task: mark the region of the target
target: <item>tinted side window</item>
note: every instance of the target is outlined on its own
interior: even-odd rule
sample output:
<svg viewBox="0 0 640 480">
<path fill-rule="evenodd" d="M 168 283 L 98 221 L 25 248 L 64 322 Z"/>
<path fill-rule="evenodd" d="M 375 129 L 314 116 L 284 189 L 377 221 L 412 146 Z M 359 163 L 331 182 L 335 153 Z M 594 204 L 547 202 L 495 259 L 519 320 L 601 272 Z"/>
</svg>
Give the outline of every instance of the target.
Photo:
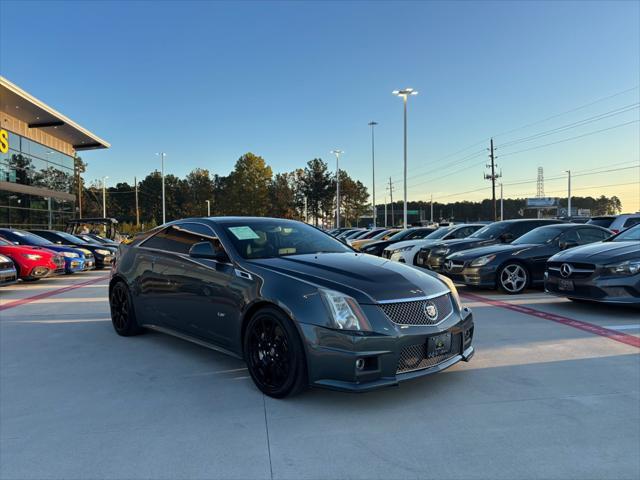
<svg viewBox="0 0 640 480">
<path fill-rule="evenodd" d="M 184 223 L 186 224 L 173 225 L 163 230 L 143 243 L 143 247 L 153 248 L 183 254 L 188 254 L 191 247 L 196 243 L 207 241 L 217 241 L 213 233 L 207 226 L 193 223 Z"/>
<path fill-rule="evenodd" d="M 628 228 L 637 224 L 640 224 L 640 217 L 630 217 L 632 218 L 628 218 L 623 225 L 623 228 Z"/>
<path fill-rule="evenodd" d="M 601 241 L 611 236 L 608 233 L 598 229 L 594 229 L 582 228 L 583 229 L 578 229 L 579 241 L 582 244 L 584 244 Z"/>
<path fill-rule="evenodd" d="M 572 229 L 563 233 L 562 234 L 559 239 L 560 243 L 561 242 L 579 243 L 579 237 L 576 229 Z"/>
<path fill-rule="evenodd" d="M 512 234 L 514 239 L 519 237 L 533 229 L 539 226 L 541 226 L 544 224 L 538 224 L 533 222 L 529 222 L 525 221 L 526 222 L 514 222 L 510 227 L 508 231 Z"/>
</svg>

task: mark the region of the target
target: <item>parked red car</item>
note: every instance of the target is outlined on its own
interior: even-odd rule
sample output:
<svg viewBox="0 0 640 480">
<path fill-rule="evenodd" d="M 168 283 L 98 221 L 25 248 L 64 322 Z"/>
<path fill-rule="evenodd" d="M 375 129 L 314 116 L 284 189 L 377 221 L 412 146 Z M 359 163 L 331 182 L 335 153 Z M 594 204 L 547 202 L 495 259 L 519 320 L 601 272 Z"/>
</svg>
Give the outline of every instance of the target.
<svg viewBox="0 0 640 480">
<path fill-rule="evenodd" d="M 0 238 L 0 254 L 10 258 L 15 265 L 19 278 L 25 281 L 34 281 L 55 274 L 63 274 L 65 270 L 65 265 L 63 257 L 55 252 L 40 247 L 24 246 L 12 244 L 4 239 Z"/>
</svg>

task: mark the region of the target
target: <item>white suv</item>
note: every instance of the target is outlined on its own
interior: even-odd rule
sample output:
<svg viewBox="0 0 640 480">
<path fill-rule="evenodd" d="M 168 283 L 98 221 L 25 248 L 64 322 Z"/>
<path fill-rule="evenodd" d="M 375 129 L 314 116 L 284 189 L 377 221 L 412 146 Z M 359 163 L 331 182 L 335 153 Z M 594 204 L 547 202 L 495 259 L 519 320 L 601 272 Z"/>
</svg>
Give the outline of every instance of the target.
<svg viewBox="0 0 640 480">
<path fill-rule="evenodd" d="M 640 223 L 640 212 L 633 214 L 623 214 L 615 216 L 603 216 L 591 218 L 587 223 L 602 226 L 611 230 L 614 234 Z"/>
</svg>

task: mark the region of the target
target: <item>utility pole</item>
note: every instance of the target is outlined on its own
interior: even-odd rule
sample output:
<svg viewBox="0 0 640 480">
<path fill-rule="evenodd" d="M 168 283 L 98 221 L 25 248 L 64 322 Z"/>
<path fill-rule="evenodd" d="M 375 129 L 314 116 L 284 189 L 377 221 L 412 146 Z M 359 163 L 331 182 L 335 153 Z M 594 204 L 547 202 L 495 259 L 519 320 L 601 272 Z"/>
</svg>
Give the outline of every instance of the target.
<svg viewBox="0 0 640 480">
<path fill-rule="evenodd" d="M 333 153 L 336 157 L 336 228 L 340 228 L 340 178 L 339 159 L 340 155 L 345 152 L 338 149 L 334 149 L 329 153 Z"/>
<path fill-rule="evenodd" d="M 430 219 L 432 225 L 434 221 L 433 210 L 433 194 L 431 194 L 430 207 Z"/>
<path fill-rule="evenodd" d="M 567 208 L 569 220 L 572 216 L 571 205 L 571 171 L 567 169 L 566 173 L 568 173 L 568 210 Z"/>
<path fill-rule="evenodd" d="M 139 205 L 138 190 L 137 177 L 134 177 L 135 191 L 135 198 L 136 218 L 136 225 L 138 228 L 140 223 L 139 214 Z"/>
<path fill-rule="evenodd" d="M 391 212 L 391 226 L 394 227 L 395 225 L 394 211 L 393 194 L 393 190 L 394 188 L 392 184 L 391 177 L 389 177 L 389 185 L 387 188 L 390 194 Z"/>
<path fill-rule="evenodd" d="M 388 224 L 387 213 L 387 199 L 385 194 L 384 201 L 384 225 L 386 228 Z"/>
<path fill-rule="evenodd" d="M 500 182 L 500 220 L 503 221 L 504 219 L 504 211 L 503 192 L 503 184 L 504 183 Z"/>
<path fill-rule="evenodd" d="M 490 143 L 489 156 L 491 163 L 487 165 L 487 168 L 491 168 L 491 174 L 485 174 L 484 178 L 492 181 L 492 193 L 493 215 L 493 220 L 497 222 L 497 214 L 496 193 L 495 188 L 496 184 L 496 180 L 501 177 L 501 174 L 496 174 L 495 169 L 496 166 L 495 161 L 494 149 L 493 138 L 491 138 Z"/>
<path fill-rule="evenodd" d="M 367 125 L 371 126 L 371 137 L 372 159 L 372 199 L 373 221 L 373 228 L 377 227 L 376 226 L 377 220 L 377 213 L 375 197 L 375 154 L 374 131 L 374 127 L 379 124 L 373 120 Z"/>
<path fill-rule="evenodd" d="M 103 201 L 103 218 L 106 218 L 106 179 L 110 177 L 106 176 L 102 178 Z"/>
<path fill-rule="evenodd" d="M 308 223 L 308 202 L 306 194 L 304 197 L 304 213 L 305 223 Z"/>
<path fill-rule="evenodd" d="M 164 164 L 164 160 L 166 155 L 165 152 L 160 152 L 155 154 L 161 157 L 161 167 L 162 189 L 162 223 L 165 224 L 166 222 L 166 213 L 165 190 L 165 185 Z"/>
</svg>

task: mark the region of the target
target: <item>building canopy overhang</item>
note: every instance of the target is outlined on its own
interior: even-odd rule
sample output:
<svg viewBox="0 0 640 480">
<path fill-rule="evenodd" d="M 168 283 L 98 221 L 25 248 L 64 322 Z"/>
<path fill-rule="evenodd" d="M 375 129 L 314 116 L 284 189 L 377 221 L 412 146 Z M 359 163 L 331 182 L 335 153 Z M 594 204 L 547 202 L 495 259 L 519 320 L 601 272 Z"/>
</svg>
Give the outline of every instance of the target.
<svg viewBox="0 0 640 480">
<path fill-rule="evenodd" d="M 53 136 L 72 145 L 76 151 L 95 149 L 109 148 L 110 144 L 104 140 L 87 130 L 1 76 L 0 77 L 0 110 L 28 124 L 29 128 L 36 128 L 41 129 Z"/>
</svg>

